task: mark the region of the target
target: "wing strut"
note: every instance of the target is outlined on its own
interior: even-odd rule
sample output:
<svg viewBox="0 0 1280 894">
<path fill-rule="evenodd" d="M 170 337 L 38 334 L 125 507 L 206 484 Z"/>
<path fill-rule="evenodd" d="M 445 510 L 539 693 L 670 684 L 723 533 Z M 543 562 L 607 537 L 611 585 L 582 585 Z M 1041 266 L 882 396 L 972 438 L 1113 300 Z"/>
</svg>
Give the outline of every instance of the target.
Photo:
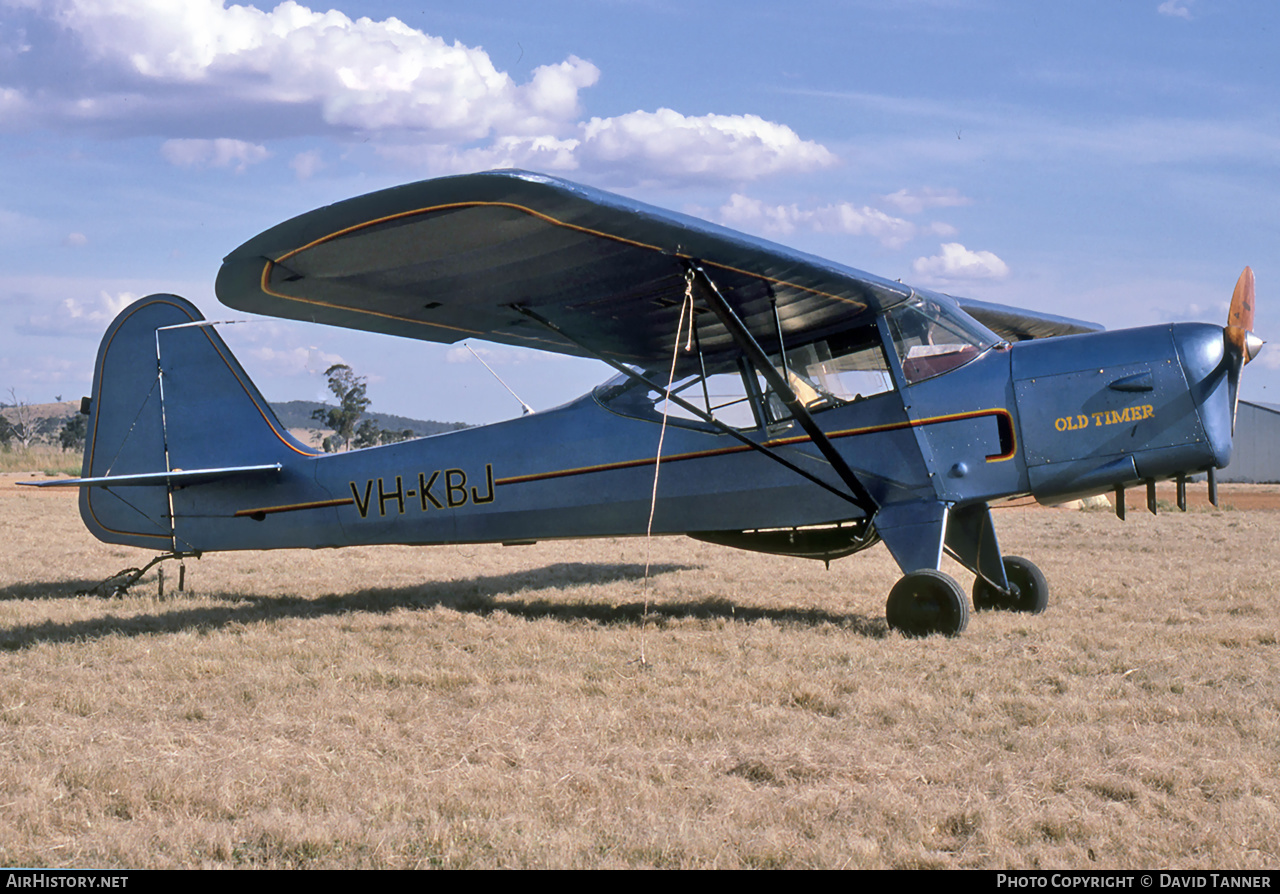
<svg viewBox="0 0 1280 894">
<path fill-rule="evenodd" d="M 770 448 L 755 441 L 674 393 L 666 395 L 669 400 L 704 421 L 821 487 L 861 508 L 869 516 L 873 513 L 876 505 L 873 500 L 868 506 L 849 493 L 836 487 L 793 463 Z M 588 345 L 531 309 L 521 305 L 511 305 L 512 309 L 550 329 L 577 346 L 593 357 L 607 364 L 619 372 L 660 394 L 666 394 L 667 389 L 627 366 L 597 352 Z"/>
<path fill-rule="evenodd" d="M 793 391 L 783 375 L 779 374 L 772 362 L 722 296 L 718 288 L 699 264 L 687 262 L 689 271 L 703 286 L 707 301 L 740 348 L 781 399 L 812 441 L 818 448 L 850 490 L 852 501 L 869 515 L 873 515 L 878 508 L 878 503 L 861 482 Z"/>
</svg>

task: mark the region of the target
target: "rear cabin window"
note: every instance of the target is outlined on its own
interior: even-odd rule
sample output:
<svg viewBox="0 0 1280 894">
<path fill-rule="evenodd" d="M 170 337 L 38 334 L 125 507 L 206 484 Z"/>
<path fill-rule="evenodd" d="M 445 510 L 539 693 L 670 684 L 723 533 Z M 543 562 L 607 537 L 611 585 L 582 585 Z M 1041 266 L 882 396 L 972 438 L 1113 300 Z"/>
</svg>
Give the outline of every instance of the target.
<svg viewBox="0 0 1280 894">
<path fill-rule="evenodd" d="M 791 389 L 811 413 L 855 402 L 893 390 L 893 379 L 875 329 L 864 329 L 856 333 L 824 339 L 787 349 L 785 370 L 780 356 L 772 355 L 775 368 L 786 376 Z M 724 424 L 743 430 L 788 422 L 790 414 L 782 400 L 770 390 L 764 378 L 746 363 L 741 367 L 724 364 L 703 376 L 699 373 L 676 380 L 671 392 Z M 618 414 L 659 421 L 665 409 L 672 423 L 714 428 L 673 400 L 668 407 L 664 391 L 656 391 L 622 374 L 595 389 L 595 398 L 608 409 Z M 645 370 L 640 372 L 655 383 L 666 379 L 666 370 Z"/>
</svg>

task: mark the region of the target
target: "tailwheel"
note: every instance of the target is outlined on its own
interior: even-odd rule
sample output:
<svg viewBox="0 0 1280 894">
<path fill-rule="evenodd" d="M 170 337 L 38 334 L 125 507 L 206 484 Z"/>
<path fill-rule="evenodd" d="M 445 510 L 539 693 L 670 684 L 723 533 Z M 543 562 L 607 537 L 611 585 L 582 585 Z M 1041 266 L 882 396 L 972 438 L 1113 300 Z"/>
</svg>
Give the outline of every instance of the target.
<svg viewBox="0 0 1280 894">
<path fill-rule="evenodd" d="M 886 618 L 890 627 L 908 636 L 925 636 L 937 633 L 953 636 L 963 632 L 969 620 L 968 602 L 958 583 L 947 574 L 930 568 L 907 573 L 890 591 L 886 608 Z"/>
<path fill-rule="evenodd" d="M 1002 610 L 1033 614 L 1043 613 L 1048 605 L 1048 585 L 1045 576 L 1035 564 L 1021 557 L 1009 556 L 1003 559 L 1004 570 L 1010 586 L 1010 593 L 1004 593 L 980 577 L 975 580 L 973 588 L 973 605 L 976 610 Z"/>
</svg>

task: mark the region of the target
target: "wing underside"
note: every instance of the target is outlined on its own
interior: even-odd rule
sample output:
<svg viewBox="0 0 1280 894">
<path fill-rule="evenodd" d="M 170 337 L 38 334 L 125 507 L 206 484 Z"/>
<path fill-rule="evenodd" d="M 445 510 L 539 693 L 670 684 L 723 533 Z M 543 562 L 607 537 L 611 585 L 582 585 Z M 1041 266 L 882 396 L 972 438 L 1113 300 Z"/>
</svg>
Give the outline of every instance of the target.
<svg viewBox="0 0 1280 894">
<path fill-rule="evenodd" d="M 448 343 L 470 337 L 574 355 L 599 354 L 624 362 L 651 367 L 670 360 L 691 262 L 702 266 L 765 350 L 776 351 L 779 328 L 786 343 L 800 336 L 806 341 L 871 323 L 876 314 L 909 298 L 909 287 L 698 220 L 557 179 L 519 171 L 498 171 L 418 182 L 334 204 L 287 221 L 250 240 L 227 257 L 217 279 L 217 296 L 227 305 L 246 311 Z M 700 313 L 697 330 L 704 359 L 737 354 L 734 338 L 713 315 Z M 983 305 L 997 323 L 1006 322 L 1011 308 Z M 552 326 L 536 321 L 520 309 L 529 309 Z"/>
<path fill-rule="evenodd" d="M 525 306 L 568 332 L 589 336 L 592 349 L 621 361 L 646 365 L 670 357 L 690 260 L 704 265 L 753 331 L 774 332 L 774 303 L 785 338 L 799 332 L 816 336 L 871 322 L 875 313 L 910 296 L 909 288 L 700 221 L 569 183 L 522 172 L 493 172 L 410 184 L 319 209 L 264 232 L 228 256 L 218 277 L 217 294 L 225 304 L 247 311 L 449 343 L 470 337 L 576 355 L 583 349 L 515 309 Z M 734 350 L 732 337 L 709 315 L 698 321 L 701 344 L 706 356 Z"/>
</svg>

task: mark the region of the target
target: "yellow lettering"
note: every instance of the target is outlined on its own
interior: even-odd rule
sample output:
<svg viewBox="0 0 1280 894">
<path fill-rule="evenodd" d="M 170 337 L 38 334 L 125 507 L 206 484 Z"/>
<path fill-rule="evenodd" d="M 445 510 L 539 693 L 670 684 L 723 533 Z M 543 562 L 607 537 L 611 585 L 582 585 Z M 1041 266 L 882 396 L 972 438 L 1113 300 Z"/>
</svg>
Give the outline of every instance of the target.
<svg viewBox="0 0 1280 894">
<path fill-rule="evenodd" d="M 496 495 L 496 484 L 492 464 L 485 464 L 485 484 L 483 492 L 479 487 L 469 487 L 466 471 L 458 468 L 434 471 L 428 476 L 424 473 L 417 473 L 418 486 L 416 490 L 405 490 L 403 476 L 395 476 L 395 489 L 388 489 L 385 478 L 376 479 L 379 516 L 386 517 L 388 502 L 393 503 L 399 514 L 404 515 L 406 500 L 417 496 L 421 511 L 425 512 L 431 509 L 458 508 L 470 502 L 476 505 L 493 503 Z M 361 518 L 368 518 L 373 504 L 375 479 L 368 479 L 362 489 L 353 481 L 349 482 L 352 500 Z M 444 501 L 432 490 L 443 475 Z"/>
<path fill-rule="evenodd" d="M 486 464 L 485 469 L 487 488 L 487 494 L 483 497 L 480 496 L 477 488 L 471 487 L 472 504 L 486 504 L 494 501 L 494 482 L 491 464 Z"/>
<path fill-rule="evenodd" d="M 1061 417 L 1055 420 L 1055 429 L 1060 432 L 1065 431 L 1072 431 L 1084 429 L 1089 427 L 1089 417 L 1085 415 L 1079 415 L 1074 417 Z"/>
<path fill-rule="evenodd" d="M 1154 405 L 1142 405 L 1141 406 L 1129 407 L 1119 411 L 1110 410 L 1078 415 L 1074 417 L 1060 417 L 1054 420 L 1054 428 L 1059 432 L 1080 430 L 1088 428 L 1092 418 L 1092 425 L 1096 427 L 1129 422 L 1137 422 L 1154 416 Z"/>
<path fill-rule="evenodd" d="M 428 502 L 437 509 L 443 509 L 444 507 L 435 496 L 430 489 L 435 483 L 440 473 L 438 469 L 431 475 L 430 479 L 426 479 L 423 473 L 419 473 L 419 496 L 421 511 L 428 511 Z"/>
<path fill-rule="evenodd" d="M 378 482 L 379 506 L 380 516 L 386 516 L 385 508 L 386 502 L 393 499 L 397 501 L 398 505 L 399 514 L 404 514 L 404 495 L 401 476 L 396 476 L 396 490 L 390 493 L 384 492 L 383 479 L 379 477 Z"/>
<path fill-rule="evenodd" d="M 367 481 L 362 501 L 361 495 L 356 486 L 355 482 L 349 482 L 355 503 L 361 518 L 367 517 L 373 481 Z"/>
<path fill-rule="evenodd" d="M 465 504 L 467 499 L 466 480 L 465 472 L 459 469 L 445 469 L 446 502 L 451 509 Z M 457 481 L 455 484 L 455 476 L 457 476 Z M 455 494 L 459 495 L 455 499 Z"/>
</svg>

